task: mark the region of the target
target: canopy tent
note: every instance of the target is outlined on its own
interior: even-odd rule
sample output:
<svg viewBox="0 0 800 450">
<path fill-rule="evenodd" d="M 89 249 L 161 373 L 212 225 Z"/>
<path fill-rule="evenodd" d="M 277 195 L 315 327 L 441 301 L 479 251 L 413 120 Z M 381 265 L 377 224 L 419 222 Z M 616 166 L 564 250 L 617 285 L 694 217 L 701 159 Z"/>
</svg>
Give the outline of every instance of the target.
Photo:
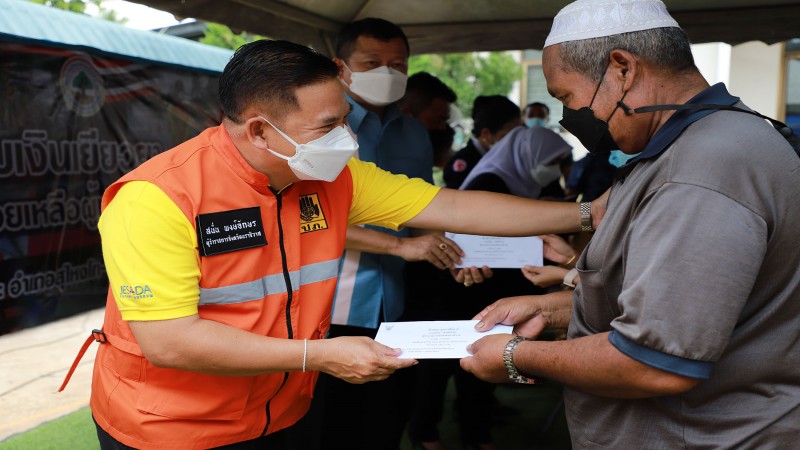
<svg viewBox="0 0 800 450">
<path fill-rule="evenodd" d="M 400 25 L 408 35 L 413 54 L 541 48 L 548 33 L 554 16 L 570 0 L 182 0 L 134 0 L 139 3 L 173 13 L 177 17 L 189 17 L 226 24 L 234 29 L 310 45 L 323 53 L 332 54 L 335 33 L 346 23 L 366 17 L 380 17 Z M 788 0 L 664 0 L 667 7 L 694 43 L 725 42 L 732 44 L 758 40 L 771 44 L 799 36 L 796 25 L 800 20 L 800 2 Z"/>
</svg>

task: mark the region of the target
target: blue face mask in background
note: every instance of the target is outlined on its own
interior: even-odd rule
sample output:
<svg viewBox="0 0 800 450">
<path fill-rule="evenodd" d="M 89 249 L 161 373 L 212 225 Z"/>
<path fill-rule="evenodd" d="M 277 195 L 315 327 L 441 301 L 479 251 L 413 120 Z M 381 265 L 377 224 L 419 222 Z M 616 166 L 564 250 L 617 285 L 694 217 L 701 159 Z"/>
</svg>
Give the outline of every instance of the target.
<svg viewBox="0 0 800 450">
<path fill-rule="evenodd" d="M 526 127 L 531 128 L 538 126 L 539 127 L 543 127 L 543 128 L 547 126 L 548 122 L 546 119 L 540 118 L 526 118 L 524 122 Z"/>
<path fill-rule="evenodd" d="M 618 168 L 623 166 L 630 160 L 634 158 L 639 155 L 639 153 L 633 154 L 627 154 L 619 150 L 611 150 L 610 154 L 608 159 L 610 164 Z"/>
</svg>

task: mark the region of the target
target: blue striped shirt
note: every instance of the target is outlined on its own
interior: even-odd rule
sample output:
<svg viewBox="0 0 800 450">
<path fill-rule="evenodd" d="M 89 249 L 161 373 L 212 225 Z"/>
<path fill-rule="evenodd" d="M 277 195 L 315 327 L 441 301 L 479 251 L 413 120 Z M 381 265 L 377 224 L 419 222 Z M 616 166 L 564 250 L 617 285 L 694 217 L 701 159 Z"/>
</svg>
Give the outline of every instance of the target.
<svg viewBox="0 0 800 450">
<path fill-rule="evenodd" d="M 377 328 L 380 320 L 394 321 L 402 314 L 404 306 L 403 259 L 394 256 L 369 254 L 356 251 L 346 251 L 342 259 L 332 315 L 332 324 Z M 427 131 L 420 122 L 402 113 L 396 104 L 389 105 L 385 111 L 383 119 L 376 114 L 367 110 L 348 96 L 347 100 L 354 107 L 347 120 L 351 128 L 356 133 L 359 145 L 358 158 L 362 160 L 372 162 L 384 170 L 432 182 L 433 151 Z M 406 238 L 409 234 L 408 228 L 397 232 L 385 228 L 368 226 L 370 228 Z"/>
</svg>

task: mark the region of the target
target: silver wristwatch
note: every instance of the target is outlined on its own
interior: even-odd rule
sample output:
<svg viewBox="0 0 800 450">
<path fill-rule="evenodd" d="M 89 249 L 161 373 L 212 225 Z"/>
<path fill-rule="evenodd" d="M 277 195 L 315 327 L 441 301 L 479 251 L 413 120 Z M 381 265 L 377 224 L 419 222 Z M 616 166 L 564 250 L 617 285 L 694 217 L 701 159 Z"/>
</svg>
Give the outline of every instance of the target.
<svg viewBox="0 0 800 450">
<path fill-rule="evenodd" d="M 513 361 L 513 353 L 518 343 L 525 340 L 531 340 L 520 336 L 516 336 L 509 341 L 505 348 L 503 355 L 503 361 L 507 371 L 510 380 L 516 383 L 525 384 L 536 384 L 536 379 L 526 377 L 520 374 L 516 368 Z"/>
<path fill-rule="evenodd" d="M 590 232 L 595 231 L 592 225 L 591 208 L 591 202 L 580 202 L 580 217 L 581 231 Z"/>
</svg>

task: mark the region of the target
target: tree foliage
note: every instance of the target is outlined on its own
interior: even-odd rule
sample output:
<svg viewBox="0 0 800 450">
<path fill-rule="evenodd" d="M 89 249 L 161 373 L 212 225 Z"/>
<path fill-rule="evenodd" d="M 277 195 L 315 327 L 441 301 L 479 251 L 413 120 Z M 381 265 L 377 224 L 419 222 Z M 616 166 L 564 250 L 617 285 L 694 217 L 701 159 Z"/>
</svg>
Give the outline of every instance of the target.
<svg viewBox="0 0 800 450">
<path fill-rule="evenodd" d="M 91 15 L 86 10 L 90 5 L 95 7 L 97 11 L 96 17 L 106 20 L 123 24 L 127 22 L 127 18 L 119 17 L 115 11 L 102 7 L 103 0 L 30 0 L 32 2 L 59 9 L 87 15 Z"/>
<path fill-rule="evenodd" d="M 474 99 L 479 95 L 507 95 L 511 92 L 514 82 L 522 78 L 522 68 L 509 52 L 493 52 L 491 53 L 473 53 L 431 54 L 412 56 L 409 61 L 409 75 L 424 71 L 436 76 L 455 91 L 458 97 L 456 105 L 466 117 L 470 116 Z M 201 42 L 207 44 L 234 50 L 247 43 L 263 38 L 262 36 L 249 34 L 244 32 L 237 34 L 225 25 L 209 23 Z"/>
<path fill-rule="evenodd" d="M 85 14 L 85 12 L 88 2 L 85 0 L 29 0 L 35 3 L 42 4 L 46 6 L 52 7 L 77 13 Z M 99 0 L 89 0 L 91 1 L 95 1 L 99 3 Z"/>
<path fill-rule="evenodd" d="M 423 71 L 434 75 L 456 92 L 458 98 L 456 105 L 467 118 L 470 114 L 474 100 L 478 95 L 507 95 L 511 92 L 514 82 L 522 78 L 522 68 L 509 52 L 493 52 L 485 53 L 425 54 L 411 57 L 409 61 L 409 75 Z"/>
<path fill-rule="evenodd" d="M 228 27 L 224 25 L 215 23 L 207 23 L 208 27 L 205 31 L 204 35 L 199 41 L 205 44 L 235 50 L 243 45 L 256 40 L 263 39 L 262 36 L 250 34 L 243 32 L 236 34 Z"/>
<path fill-rule="evenodd" d="M 90 15 L 102 19 L 123 24 L 129 20 L 125 18 L 118 16 L 116 11 L 109 9 L 103 8 L 103 0 L 29 0 L 35 3 L 80 14 Z M 86 11 L 87 7 L 91 10 L 96 8 L 97 14 L 91 14 Z"/>
<path fill-rule="evenodd" d="M 473 102 L 478 95 L 509 95 L 514 83 L 522 77 L 522 69 L 519 63 L 515 61 L 509 52 L 492 52 L 490 53 L 471 53 L 431 54 L 412 56 L 409 61 L 409 75 L 424 71 L 436 76 L 455 91 L 458 97 L 456 105 L 467 118 L 470 114 Z M 245 33 L 235 33 L 228 27 L 221 24 L 209 23 L 204 35 L 199 41 L 206 44 L 234 50 L 247 43 L 264 38 L 262 36 Z M 103 8 L 103 0 L 29 0 L 36 3 L 87 15 L 87 7 L 91 5 L 97 8 L 97 17 L 124 24 L 128 19 L 118 17 L 115 11 Z"/>
</svg>

